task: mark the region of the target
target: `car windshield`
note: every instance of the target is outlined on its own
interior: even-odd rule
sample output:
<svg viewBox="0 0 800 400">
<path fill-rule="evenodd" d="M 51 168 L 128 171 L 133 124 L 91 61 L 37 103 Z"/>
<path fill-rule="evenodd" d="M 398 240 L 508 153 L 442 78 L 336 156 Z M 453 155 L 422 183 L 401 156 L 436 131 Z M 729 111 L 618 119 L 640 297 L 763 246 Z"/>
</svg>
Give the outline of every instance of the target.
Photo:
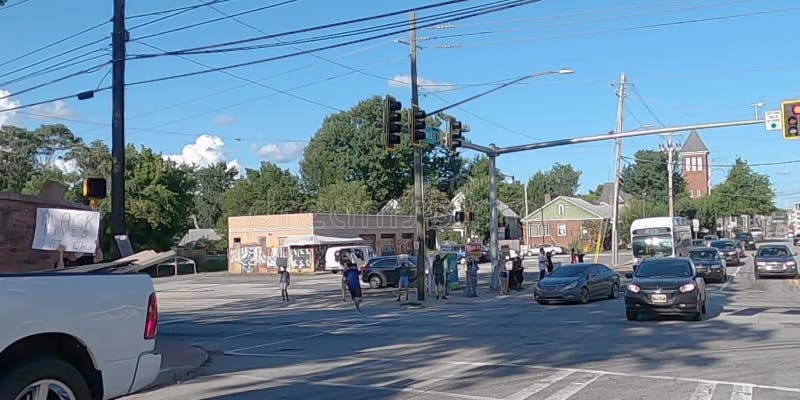
<svg viewBox="0 0 800 400">
<path fill-rule="evenodd" d="M 646 278 L 669 278 L 688 277 L 692 276 L 691 268 L 688 262 L 684 260 L 670 259 L 660 259 L 658 260 L 650 260 L 643 262 L 637 269 L 635 277 Z"/>
<path fill-rule="evenodd" d="M 718 238 L 717 236 L 713 235 L 708 235 L 703 238 L 704 241 L 708 241 L 717 240 Z"/>
<path fill-rule="evenodd" d="M 558 268 L 549 275 L 552 277 L 564 278 L 569 277 L 577 277 L 586 274 L 587 269 L 587 265 L 574 264 L 576 265 L 569 265 L 563 266 Z"/>
<path fill-rule="evenodd" d="M 668 235 L 658 235 L 654 236 L 634 236 L 632 242 L 632 250 L 634 257 L 655 256 L 671 256 L 673 244 L 672 237 Z"/>
<path fill-rule="evenodd" d="M 736 238 L 740 240 L 752 240 L 753 238 L 752 234 L 748 233 L 741 233 L 736 235 Z"/>
<path fill-rule="evenodd" d="M 693 260 L 713 260 L 717 259 L 717 252 L 713 250 L 693 250 L 689 252 L 689 257 Z"/>
<path fill-rule="evenodd" d="M 724 241 L 715 241 L 710 244 L 712 248 L 713 247 L 719 249 L 725 250 L 726 249 L 730 250 L 732 249 L 736 249 L 736 245 L 734 242 Z"/>
<path fill-rule="evenodd" d="M 766 257 L 786 257 L 790 254 L 787 247 L 762 247 L 758 252 L 757 256 Z"/>
</svg>

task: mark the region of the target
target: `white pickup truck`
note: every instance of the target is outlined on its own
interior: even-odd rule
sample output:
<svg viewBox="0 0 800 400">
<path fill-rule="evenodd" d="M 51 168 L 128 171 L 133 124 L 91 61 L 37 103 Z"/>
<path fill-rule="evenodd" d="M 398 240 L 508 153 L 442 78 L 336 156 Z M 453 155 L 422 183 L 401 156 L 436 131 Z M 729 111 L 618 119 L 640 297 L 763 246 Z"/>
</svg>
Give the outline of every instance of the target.
<svg viewBox="0 0 800 400">
<path fill-rule="evenodd" d="M 151 277 L 143 274 L 73 273 L 53 273 L 0 275 L 0 400 L 35 399 L 102 400 L 120 397 L 137 391 L 152 383 L 156 378 L 161 368 L 161 355 L 154 350 L 158 319 L 157 302 Z"/>
</svg>

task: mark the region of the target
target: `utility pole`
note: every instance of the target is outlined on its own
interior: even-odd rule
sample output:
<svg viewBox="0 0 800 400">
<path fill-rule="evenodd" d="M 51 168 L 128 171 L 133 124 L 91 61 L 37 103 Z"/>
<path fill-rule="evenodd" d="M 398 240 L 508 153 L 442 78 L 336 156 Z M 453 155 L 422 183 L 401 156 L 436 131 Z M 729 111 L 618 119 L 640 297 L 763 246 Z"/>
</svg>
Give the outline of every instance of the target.
<svg viewBox="0 0 800 400">
<path fill-rule="evenodd" d="M 668 202 L 670 222 L 671 226 L 671 231 L 674 231 L 674 203 L 673 180 L 673 172 L 674 168 L 673 159 L 673 134 L 670 132 L 668 142 Z M 674 248 L 677 246 L 673 246 L 673 250 Z"/>
<path fill-rule="evenodd" d="M 524 196 L 525 216 L 526 218 L 529 214 L 528 194 L 528 185 L 527 181 L 524 185 Z"/>
<path fill-rule="evenodd" d="M 488 156 L 489 160 L 489 177 L 490 191 L 489 195 L 490 219 L 490 254 L 492 270 L 490 285 L 491 290 L 499 290 L 499 267 L 498 218 L 499 220 L 497 205 L 497 182 L 496 155 L 494 152 L 497 147 L 493 144 L 488 145 L 492 151 Z"/>
<path fill-rule="evenodd" d="M 618 230 L 619 220 L 620 173 L 621 153 L 621 148 L 622 142 L 620 137 L 615 140 L 615 175 L 613 195 L 612 228 L 612 265 L 619 265 L 619 256 L 618 252 L 619 246 L 619 234 Z M 623 125 L 625 88 L 626 82 L 624 72 L 621 74 L 619 87 L 617 92 L 618 98 L 618 106 L 615 133 L 619 133 L 623 132 Z"/>
<path fill-rule="evenodd" d="M 113 59 L 112 74 L 112 155 L 111 186 L 111 225 L 112 233 L 117 242 L 117 246 L 111 246 L 117 250 L 117 256 L 123 257 L 127 255 L 119 246 L 119 240 L 126 240 L 125 201 L 125 140 L 124 121 L 125 71 L 126 43 L 128 36 L 125 26 L 125 0 L 114 0 L 112 44 L 112 55 Z"/>
<path fill-rule="evenodd" d="M 416 222 L 417 272 L 417 298 L 420 302 L 425 300 L 425 266 L 426 262 L 425 253 L 424 205 L 423 202 L 423 168 L 422 161 L 423 155 L 421 146 L 413 146 L 414 166 L 414 191 Z M 415 11 L 410 11 L 410 29 L 409 33 L 411 72 L 411 99 L 412 105 L 418 105 L 418 90 L 416 58 L 417 52 L 415 22 Z M 414 132 L 411 133 L 413 139 Z"/>
</svg>

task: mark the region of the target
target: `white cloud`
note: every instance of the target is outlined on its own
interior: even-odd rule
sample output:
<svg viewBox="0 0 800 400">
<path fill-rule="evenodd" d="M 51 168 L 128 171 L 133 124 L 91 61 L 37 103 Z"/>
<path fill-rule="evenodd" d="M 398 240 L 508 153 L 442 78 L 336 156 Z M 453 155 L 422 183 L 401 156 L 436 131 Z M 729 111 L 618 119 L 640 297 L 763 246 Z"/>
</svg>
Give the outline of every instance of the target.
<svg viewBox="0 0 800 400">
<path fill-rule="evenodd" d="M 305 144 L 298 142 L 289 142 L 291 143 L 271 144 L 264 145 L 258 150 L 258 154 L 269 161 L 279 164 L 284 163 L 289 163 L 298 160 L 304 151 Z"/>
<path fill-rule="evenodd" d="M 423 78 L 418 76 L 417 78 L 418 88 L 427 92 L 439 92 L 452 90 L 454 86 L 446 82 L 437 82 L 430 79 Z M 398 75 L 388 81 L 390 87 L 410 87 L 411 83 L 411 77 L 408 75 Z"/>
<path fill-rule="evenodd" d="M 243 173 L 243 168 L 237 159 L 227 160 L 224 149 L 224 142 L 221 137 L 204 134 L 198 137 L 194 142 L 183 147 L 181 154 L 164 155 L 164 158 L 174 161 L 180 164 L 192 165 L 204 167 L 221 162 L 225 162 L 228 167 L 235 166 L 239 172 L 240 177 Z"/>
<path fill-rule="evenodd" d="M 21 106 L 20 102 L 11 97 L 5 97 L 12 93 L 0 89 L 0 106 L 0 110 Z M 0 126 L 4 125 L 9 124 L 12 119 L 16 114 L 16 111 L 8 111 L 4 112 L 0 112 Z"/>
<path fill-rule="evenodd" d="M 72 118 L 76 116 L 76 112 L 69 107 L 65 101 L 61 100 L 57 100 L 57 101 L 32 107 L 31 112 L 37 117 Z"/>
<path fill-rule="evenodd" d="M 229 125 L 235 123 L 235 119 L 233 116 L 225 115 L 219 115 L 215 117 L 214 116 L 213 122 L 214 124 L 221 125 Z"/>
<path fill-rule="evenodd" d="M 76 160 L 71 159 L 67 160 L 63 159 L 56 159 L 54 162 L 54 166 L 58 169 L 62 171 L 63 173 L 68 174 L 73 173 L 78 171 L 78 165 Z"/>
</svg>

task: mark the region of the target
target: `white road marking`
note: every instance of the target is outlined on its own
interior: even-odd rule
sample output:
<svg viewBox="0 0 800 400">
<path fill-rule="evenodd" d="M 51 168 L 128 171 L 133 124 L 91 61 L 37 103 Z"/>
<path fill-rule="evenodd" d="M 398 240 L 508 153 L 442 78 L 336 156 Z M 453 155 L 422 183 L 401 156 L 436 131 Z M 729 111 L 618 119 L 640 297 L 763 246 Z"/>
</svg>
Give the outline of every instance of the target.
<svg viewBox="0 0 800 400">
<path fill-rule="evenodd" d="M 597 374 L 595 375 L 591 375 L 584 380 L 572 383 L 568 386 L 555 393 L 545 400 L 567 400 L 574 395 L 594 382 L 602 376 L 602 374 Z"/>
<path fill-rule="evenodd" d="M 753 394 L 753 385 L 734 385 L 731 400 L 752 400 Z"/>
<path fill-rule="evenodd" d="M 690 398 L 690 400 L 711 400 L 717 385 L 716 383 L 708 382 L 699 382 L 694 392 Z"/>
<path fill-rule="evenodd" d="M 419 373 L 405 377 L 392 380 L 382 383 L 378 386 L 389 386 L 400 382 L 404 382 L 429 377 L 429 379 L 427 379 L 415 382 L 409 385 L 403 385 L 406 387 L 418 389 L 429 386 L 431 385 L 453 377 L 453 375 L 457 373 L 452 365 L 446 364 L 431 368 L 426 368 Z M 444 377 L 439 377 L 438 374 L 446 371 L 451 371 L 451 373 Z"/>
<path fill-rule="evenodd" d="M 238 334 L 236 335 L 228 336 L 223 339 L 228 340 L 241 337 L 251 335 L 255 333 L 253 332 L 247 332 L 245 333 Z"/>
<path fill-rule="evenodd" d="M 738 385 L 762 389 L 794 393 L 800 393 L 800 388 L 796 387 L 788 387 L 769 385 L 764 385 L 730 381 L 712 380 L 706 380 L 695 378 L 690 378 L 659 375 L 651 375 L 599 370 L 554 367 L 541 365 L 532 365 L 521 363 L 480 362 L 464 361 L 437 360 L 434 362 L 445 363 L 451 365 L 465 365 L 478 367 L 483 366 L 524 367 L 541 370 L 560 371 L 571 371 L 577 373 L 584 373 L 594 375 L 605 375 L 610 376 L 673 381 L 737 386 Z M 278 353 L 247 353 L 239 352 L 231 355 L 253 357 L 284 357 L 303 358 L 308 359 L 313 358 L 319 362 L 346 359 L 355 359 L 365 361 L 376 360 L 385 360 L 396 361 L 395 359 L 389 358 L 354 356 L 347 356 L 327 358 L 318 358 L 314 356 L 306 355 L 286 355 Z M 408 362 L 417 362 L 430 361 L 430 357 L 404 357 L 403 361 Z"/>
<path fill-rule="evenodd" d="M 548 387 L 574 373 L 573 371 L 557 371 L 557 372 L 511 395 L 507 400 L 524 400 Z"/>
<path fill-rule="evenodd" d="M 731 278 L 722 285 L 718 291 L 721 292 L 725 290 L 728 286 L 728 285 L 734 281 L 737 275 L 741 270 L 743 266 L 739 266 L 734 272 Z"/>
</svg>

